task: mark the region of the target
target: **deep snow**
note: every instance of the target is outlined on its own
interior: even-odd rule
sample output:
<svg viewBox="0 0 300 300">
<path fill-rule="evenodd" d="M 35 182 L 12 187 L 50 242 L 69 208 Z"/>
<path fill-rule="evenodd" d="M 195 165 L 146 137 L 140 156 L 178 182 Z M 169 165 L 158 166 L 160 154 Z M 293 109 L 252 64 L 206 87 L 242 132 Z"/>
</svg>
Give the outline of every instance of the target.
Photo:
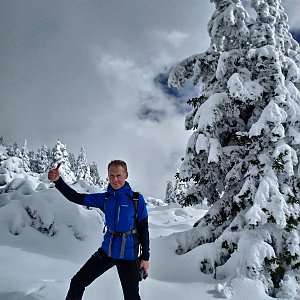
<svg viewBox="0 0 300 300">
<path fill-rule="evenodd" d="M 65 199 L 55 188 L 52 184 L 40 182 L 37 178 L 29 175 L 22 171 L 15 161 L 10 160 L 1 168 L 2 190 L 0 197 L 0 300 L 38 300 L 42 299 L 49 300 L 64 299 L 68 289 L 69 281 L 85 261 L 96 251 L 102 240 L 103 216 L 99 210 L 95 209 L 90 210 L 72 203 Z M 148 204 L 150 232 L 150 243 L 151 253 L 149 278 L 141 283 L 140 287 L 142 300 L 167 299 L 211 300 L 221 298 L 228 298 L 238 300 L 273 299 L 265 295 L 261 283 L 241 278 L 231 280 L 228 278 L 222 282 L 214 280 L 211 275 L 202 274 L 199 269 L 199 264 L 202 253 L 209 250 L 208 245 L 200 246 L 184 255 L 176 255 L 175 250 L 177 245 L 175 233 L 190 229 L 197 220 L 205 214 L 207 208 L 199 206 L 183 208 L 176 204 L 164 205 L 160 200 L 146 197 Z M 122 299 L 122 292 L 116 270 L 112 268 L 87 288 L 84 296 L 84 300 L 93 300 L 100 299 L 113 300 Z M 88 186 L 85 181 L 80 181 L 72 187 L 81 192 L 95 192 L 101 190 Z"/>
</svg>

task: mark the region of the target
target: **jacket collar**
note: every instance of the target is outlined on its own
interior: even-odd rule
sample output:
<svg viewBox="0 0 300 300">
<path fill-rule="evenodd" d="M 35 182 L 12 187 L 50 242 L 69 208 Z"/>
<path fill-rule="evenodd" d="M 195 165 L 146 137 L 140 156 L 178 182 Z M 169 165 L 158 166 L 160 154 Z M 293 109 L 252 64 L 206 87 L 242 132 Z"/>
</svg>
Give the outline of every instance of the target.
<svg viewBox="0 0 300 300">
<path fill-rule="evenodd" d="M 131 188 L 128 182 L 126 181 L 124 186 L 119 189 L 116 190 L 112 188 L 112 187 L 109 183 L 107 190 L 109 192 L 113 194 L 120 194 L 128 192 L 132 189 Z"/>
</svg>

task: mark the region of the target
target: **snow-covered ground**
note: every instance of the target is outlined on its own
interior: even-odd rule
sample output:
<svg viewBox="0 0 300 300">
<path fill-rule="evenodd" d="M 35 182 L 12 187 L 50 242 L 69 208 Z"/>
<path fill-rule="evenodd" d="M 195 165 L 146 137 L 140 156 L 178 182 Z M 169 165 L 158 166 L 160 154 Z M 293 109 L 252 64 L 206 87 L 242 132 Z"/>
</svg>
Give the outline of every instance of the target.
<svg viewBox="0 0 300 300">
<path fill-rule="evenodd" d="M 15 300 L 19 299 L 32 300 L 53 300 L 64 299 L 71 278 L 81 266 L 97 249 L 101 242 L 103 225 L 102 213 L 96 209 L 90 210 L 69 202 L 54 188 L 52 184 L 42 183 L 35 178 L 27 175 L 11 162 L 1 171 L 2 189 L 0 196 L 0 300 Z M 182 208 L 177 205 L 157 205 L 160 201 L 147 197 L 148 205 L 151 245 L 150 273 L 148 279 L 142 282 L 140 286 L 142 300 L 163 300 L 167 299 L 210 300 L 221 298 L 227 298 L 239 300 L 266 299 L 272 299 L 264 294 L 262 285 L 258 282 L 240 278 L 221 282 L 214 280 L 211 275 L 202 274 L 199 269 L 199 257 L 202 251 L 206 251 L 206 246 L 199 247 L 184 255 L 176 255 L 175 250 L 177 245 L 175 233 L 190 229 L 197 220 L 205 214 L 206 210 L 201 206 Z M 98 299 L 113 300 L 122 299 L 122 293 L 116 270 L 113 268 L 106 273 L 87 288 L 84 296 L 84 300 L 94 300 Z M 82 180 L 73 187 L 77 190 L 83 192 L 94 192 L 98 190 L 90 187 Z M 5 184 L 9 175 L 11 180 L 9 184 Z"/>
</svg>

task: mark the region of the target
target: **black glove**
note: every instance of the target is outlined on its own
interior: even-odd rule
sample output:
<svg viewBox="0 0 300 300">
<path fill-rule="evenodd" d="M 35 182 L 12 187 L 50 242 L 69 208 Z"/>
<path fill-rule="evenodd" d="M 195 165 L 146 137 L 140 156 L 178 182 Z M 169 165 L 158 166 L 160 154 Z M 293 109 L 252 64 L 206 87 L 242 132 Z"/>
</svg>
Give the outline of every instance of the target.
<svg viewBox="0 0 300 300">
<path fill-rule="evenodd" d="M 147 278 L 148 276 L 148 275 L 144 269 L 145 268 L 141 268 L 140 270 L 139 268 L 139 281 L 143 281 L 142 280 Z"/>
</svg>

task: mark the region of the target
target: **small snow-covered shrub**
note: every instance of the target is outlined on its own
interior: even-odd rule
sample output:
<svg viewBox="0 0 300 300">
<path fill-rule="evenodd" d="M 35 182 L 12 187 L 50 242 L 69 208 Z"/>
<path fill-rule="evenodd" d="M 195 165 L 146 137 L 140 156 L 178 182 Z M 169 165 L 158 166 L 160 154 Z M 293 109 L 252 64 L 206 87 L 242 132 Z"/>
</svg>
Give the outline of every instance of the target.
<svg viewBox="0 0 300 300">
<path fill-rule="evenodd" d="M 36 197 L 34 197 L 30 199 L 26 199 L 23 203 L 24 208 L 27 213 L 29 218 L 30 218 L 30 226 L 31 226 L 40 232 L 46 235 L 52 236 L 55 235 L 56 231 L 55 226 L 55 217 L 52 210 L 51 205 L 49 204 L 45 201 L 41 201 Z"/>
</svg>

